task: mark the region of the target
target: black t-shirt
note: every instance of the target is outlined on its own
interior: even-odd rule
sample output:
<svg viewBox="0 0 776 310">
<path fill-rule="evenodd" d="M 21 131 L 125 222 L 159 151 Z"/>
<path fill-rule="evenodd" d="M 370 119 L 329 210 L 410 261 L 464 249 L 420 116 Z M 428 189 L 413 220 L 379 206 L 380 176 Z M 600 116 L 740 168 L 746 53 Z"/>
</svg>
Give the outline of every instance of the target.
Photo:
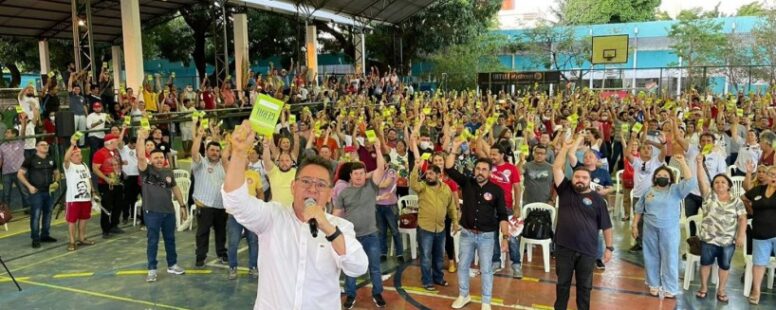
<svg viewBox="0 0 776 310">
<path fill-rule="evenodd" d="M 460 223 L 462 227 L 470 230 L 474 229 L 484 232 L 493 232 L 499 230 L 501 221 L 507 221 L 508 217 L 503 190 L 497 185 L 489 181 L 482 186 L 479 185 L 474 178 L 465 176 L 454 169 L 445 169 L 445 173 L 458 184 L 462 193 L 463 203 L 461 207 L 461 214 Z"/>
<path fill-rule="evenodd" d="M 564 179 L 562 183 L 556 187 L 559 201 L 559 210 L 557 210 L 557 230 L 555 235 L 557 244 L 591 257 L 597 257 L 598 241 L 598 231 L 609 229 L 612 225 L 604 199 L 597 193 L 593 191 L 586 193 L 578 193 L 574 190 L 570 180 Z"/>
<path fill-rule="evenodd" d="M 142 182 L 141 190 L 144 203 L 143 208 L 149 211 L 161 213 L 174 213 L 174 207 L 172 203 L 172 189 L 176 184 L 173 171 L 167 168 L 158 169 L 149 164 L 145 171 L 139 171 Z"/>
<path fill-rule="evenodd" d="M 25 159 L 22 165 L 26 172 L 26 177 L 30 184 L 36 188 L 40 192 L 44 191 L 48 192 L 50 186 L 53 182 L 53 173 L 56 168 L 55 162 L 53 156 L 49 155 L 44 158 L 39 157 L 37 153 L 36 154 Z"/>
<path fill-rule="evenodd" d="M 776 237 L 776 214 L 776 192 L 769 197 L 766 196 L 767 185 L 762 185 L 753 188 L 745 193 L 745 197 L 751 202 L 751 206 L 753 210 L 752 223 L 752 235 L 753 239 L 764 240 Z"/>
</svg>

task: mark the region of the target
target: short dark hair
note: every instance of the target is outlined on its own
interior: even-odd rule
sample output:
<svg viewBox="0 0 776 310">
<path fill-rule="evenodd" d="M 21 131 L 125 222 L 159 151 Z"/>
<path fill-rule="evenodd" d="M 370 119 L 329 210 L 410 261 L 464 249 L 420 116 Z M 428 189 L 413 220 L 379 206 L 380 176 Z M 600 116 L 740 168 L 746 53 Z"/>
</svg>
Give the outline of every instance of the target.
<svg viewBox="0 0 776 310">
<path fill-rule="evenodd" d="M 475 166 L 480 163 L 485 163 L 488 167 L 488 169 L 492 169 L 493 165 L 491 161 L 489 159 L 485 158 L 478 158 L 475 162 Z"/>
<path fill-rule="evenodd" d="M 366 168 L 363 162 L 357 161 L 355 162 L 351 162 L 351 174 L 352 172 L 353 171 L 362 169 L 366 169 Z"/>
<path fill-rule="evenodd" d="M 328 161 L 319 156 L 315 155 L 316 156 L 307 156 L 302 162 L 299 167 L 296 171 L 295 178 L 297 178 L 303 169 L 304 170 L 307 166 L 318 166 L 324 168 L 327 172 L 327 176 L 331 187 L 332 184 L 332 175 L 327 171 L 330 171 L 330 165 Z"/>
<path fill-rule="evenodd" d="M 441 168 L 438 168 L 440 167 L 434 165 L 430 165 L 429 167 L 428 165 L 428 170 L 435 172 L 437 174 L 441 174 Z"/>
<path fill-rule="evenodd" d="M 654 185 L 655 183 L 656 185 L 657 174 L 661 171 L 666 171 L 669 175 L 669 180 L 670 184 L 676 183 L 675 182 L 675 180 L 677 176 L 675 176 L 673 171 L 667 166 L 663 165 L 663 166 L 658 167 L 653 174 L 652 180 Z"/>
<path fill-rule="evenodd" d="M 579 167 L 573 169 L 572 175 L 578 171 L 583 171 L 588 173 L 588 175 L 592 177 L 592 172 L 588 169 L 583 166 L 579 166 Z"/>
<path fill-rule="evenodd" d="M 711 133 L 709 132 L 705 132 L 700 135 L 699 139 L 704 137 L 705 136 L 710 137 L 714 143 L 716 141 L 716 137 Z"/>
<path fill-rule="evenodd" d="M 153 155 L 155 153 L 162 153 L 163 157 L 164 155 L 164 151 L 162 151 L 162 150 L 158 148 L 155 148 L 151 151 L 150 151 L 149 155 Z"/>
<path fill-rule="evenodd" d="M 346 162 L 341 164 L 337 172 L 336 180 L 342 180 L 346 182 L 350 182 L 350 174 L 352 170 L 352 163 L 350 162 Z"/>
<path fill-rule="evenodd" d="M 208 142 L 205 149 L 207 150 L 208 149 L 212 146 L 214 146 L 218 148 L 220 151 L 221 147 L 221 144 L 219 142 L 211 141 L 209 142 Z"/>
</svg>

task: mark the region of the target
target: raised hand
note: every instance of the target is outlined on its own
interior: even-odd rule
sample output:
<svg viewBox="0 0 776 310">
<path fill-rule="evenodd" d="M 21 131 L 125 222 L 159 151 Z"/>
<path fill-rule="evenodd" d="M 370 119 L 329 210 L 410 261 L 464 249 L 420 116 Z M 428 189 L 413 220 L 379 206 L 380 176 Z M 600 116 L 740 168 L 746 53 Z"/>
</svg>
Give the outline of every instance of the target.
<svg viewBox="0 0 776 310">
<path fill-rule="evenodd" d="M 232 135 L 231 134 L 230 144 L 234 153 L 239 154 L 247 154 L 248 151 L 252 146 L 255 139 L 255 133 L 252 129 L 249 120 L 244 120 L 242 124 L 236 127 Z"/>
</svg>

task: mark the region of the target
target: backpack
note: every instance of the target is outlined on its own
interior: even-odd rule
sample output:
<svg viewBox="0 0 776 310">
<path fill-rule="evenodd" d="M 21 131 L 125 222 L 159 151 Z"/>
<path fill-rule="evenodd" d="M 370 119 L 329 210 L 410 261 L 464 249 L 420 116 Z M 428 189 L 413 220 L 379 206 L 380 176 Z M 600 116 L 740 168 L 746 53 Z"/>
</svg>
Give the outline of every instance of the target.
<svg viewBox="0 0 776 310">
<path fill-rule="evenodd" d="M 542 239 L 549 239 L 553 237 L 551 215 L 549 210 L 544 210 L 536 209 L 530 211 L 524 221 L 524 228 L 522 234 L 525 238 L 541 240 Z"/>
<path fill-rule="evenodd" d="M 0 225 L 3 225 L 9 223 L 13 217 L 12 213 L 10 209 L 7 204 L 3 202 L 4 203 L 0 203 Z"/>
</svg>

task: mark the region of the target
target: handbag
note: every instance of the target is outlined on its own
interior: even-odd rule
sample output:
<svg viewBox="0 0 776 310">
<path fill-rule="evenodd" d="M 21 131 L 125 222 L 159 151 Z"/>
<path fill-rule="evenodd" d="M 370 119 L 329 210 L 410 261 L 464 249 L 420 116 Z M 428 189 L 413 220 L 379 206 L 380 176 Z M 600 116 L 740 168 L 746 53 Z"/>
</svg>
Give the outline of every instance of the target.
<svg viewBox="0 0 776 310">
<path fill-rule="evenodd" d="M 405 214 L 401 214 L 399 218 L 399 227 L 402 228 L 412 229 L 417 228 L 418 213 L 407 213 Z"/>
<path fill-rule="evenodd" d="M 0 225 L 3 225 L 8 223 L 13 219 L 13 215 L 10 209 L 6 203 L 0 203 Z"/>
<path fill-rule="evenodd" d="M 688 245 L 688 250 L 690 254 L 700 256 L 701 254 L 701 241 L 699 237 L 697 236 L 692 236 L 688 238 L 687 237 L 686 241 Z"/>
</svg>

